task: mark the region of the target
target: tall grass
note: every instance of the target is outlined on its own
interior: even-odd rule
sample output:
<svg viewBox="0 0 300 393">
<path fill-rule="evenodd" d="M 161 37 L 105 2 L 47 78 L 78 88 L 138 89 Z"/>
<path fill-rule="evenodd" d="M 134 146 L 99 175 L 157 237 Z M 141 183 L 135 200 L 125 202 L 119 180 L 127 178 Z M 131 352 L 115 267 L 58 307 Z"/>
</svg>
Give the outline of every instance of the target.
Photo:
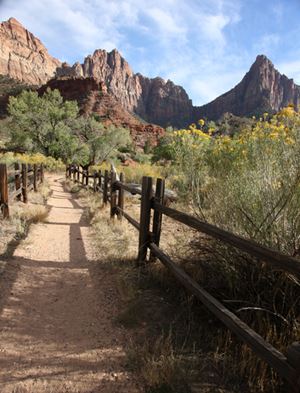
<svg viewBox="0 0 300 393">
<path fill-rule="evenodd" d="M 117 164 L 116 167 L 118 173 L 124 173 L 126 182 L 131 183 L 136 183 L 141 184 L 141 180 L 143 176 L 149 176 L 155 178 L 159 178 L 164 177 L 165 173 L 163 166 L 154 165 L 147 163 L 139 163 L 135 162 L 130 165 L 126 166 Z M 111 167 L 109 163 L 104 163 L 98 166 L 94 166 L 90 169 L 95 170 L 110 170 Z"/>
</svg>

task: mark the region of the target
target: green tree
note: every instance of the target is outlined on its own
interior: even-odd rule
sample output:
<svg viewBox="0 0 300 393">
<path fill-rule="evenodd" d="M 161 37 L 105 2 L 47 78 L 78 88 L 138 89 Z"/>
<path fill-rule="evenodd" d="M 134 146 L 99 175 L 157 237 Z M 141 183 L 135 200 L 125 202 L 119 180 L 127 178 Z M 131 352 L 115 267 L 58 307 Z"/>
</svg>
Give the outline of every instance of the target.
<svg viewBox="0 0 300 393">
<path fill-rule="evenodd" d="M 172 144 L 173 140 L 174 131 L 172 127 L 167 127 L 165 135 L 163 137 L 159 139 L 158 144 L 153 150 L 153 154 L 152 161 L 154 163 L 160 161 L 171 161 L 175 159 L 175 153 L 174 148 Z"/>
<path fill-rule="evenodd" d="M 91 165 L 100 164 L 104 161 L 112 157 L 117 153 L 119 149 L 126 147 L 132 143 L 129 130 L 121 127 L 117 127 L 113 125 L 106 127 L 101 123 L 92 117 L 85 117 L 83 116 L 77 120 L 76 127 L 76 133 L 81 142 L 81 148 L 77 153 L 75 161 L 86 169 Z"/>
<path fill-rule="evenodd" d="M 60 158 L 67 162 L 71 160 L 73 156 L 79 148 L 79 141 L 71 130 L 78 115 L 78 107 L 76 101 L 64 101 L 58 90 L 53 90 L 47 89 L 43 96 L 39 97 L 37 92 L 29 91 L 23 91 L 18 97 L 10 97 L 8 108 L 10 119 L 9 126 L 11 139 L 8 143 L 10 147 L 18 148 L 22 148 L 29 152 L 39 152 L 48 156 L 52 156 L 56 158 Z"/>
</svg>

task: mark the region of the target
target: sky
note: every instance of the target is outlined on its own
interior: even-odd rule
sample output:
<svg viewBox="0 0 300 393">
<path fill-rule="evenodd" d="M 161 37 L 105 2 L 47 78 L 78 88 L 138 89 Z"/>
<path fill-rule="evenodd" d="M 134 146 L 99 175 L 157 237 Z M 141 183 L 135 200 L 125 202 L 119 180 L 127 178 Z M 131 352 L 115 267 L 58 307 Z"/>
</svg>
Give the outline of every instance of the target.
<svg viewBox="0 0 300 393">
<path fill-rule="evenodd" d="M 51 55 L 71 64 L 77 61 L 83 62 L 84 57 L 100 48 L 109 51 L 116 48 L 129 63 L 134 72 L 139 72 L 148 77 L 160 76 L 184 87 L 195 105 L 205 104 L 236 85 L 248 70 L 258 54 L 265 54 L 273 63 L 277 69 L 300 84 L 300 0 L 64 0 L 0 0 L 0 13 L 1 21 L 14 17 L 43 42 Z"/>
</svg>

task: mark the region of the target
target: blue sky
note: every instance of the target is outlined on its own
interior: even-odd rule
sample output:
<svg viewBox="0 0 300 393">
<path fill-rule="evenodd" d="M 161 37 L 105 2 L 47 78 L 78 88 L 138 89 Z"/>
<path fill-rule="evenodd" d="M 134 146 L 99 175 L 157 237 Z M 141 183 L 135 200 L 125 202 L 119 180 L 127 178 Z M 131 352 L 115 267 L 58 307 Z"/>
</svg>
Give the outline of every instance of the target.
<svg viewBox="0 0 300 393">
<path fill-rule="evenodd" d="M 98 48 L 109 50 L 117 48 L 130 64 L 134 72 L 138 72 L 150 77 L 161 76 L 183 86 L 195 105 L 204 104 L 236 85 L 248 70 L 258 54 L 265 54 L 270 58 L 278 70 L 300 83 L 300 0 L 131 0 L 0 0 L 0 12 L 1 20 L 5 20 L 12 16 L 19 20 L 25 27 L 42 40 L 51 55 L 72 64 L 76 61 L 82 62 L 84 57 Z"/>
</svg>

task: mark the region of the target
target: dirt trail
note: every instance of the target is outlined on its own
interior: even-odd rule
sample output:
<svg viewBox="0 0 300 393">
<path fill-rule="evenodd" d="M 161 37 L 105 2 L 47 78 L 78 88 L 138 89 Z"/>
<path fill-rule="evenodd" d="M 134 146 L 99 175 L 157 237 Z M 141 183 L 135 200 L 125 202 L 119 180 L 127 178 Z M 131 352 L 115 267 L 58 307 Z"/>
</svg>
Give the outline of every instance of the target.
<svg viewBox="0 0 300 393">
<path fill-rule="evenodd" d="M 89 240 L 89 226 L 84 214 L 84 209 L 73 196 L 62 187 L 63 179 L 56 176 L 50 179 L 52 194 L 48 201 L 50 211 L 46 222 L 33 225 L 26 240 L 20 244 L 7 264 L 8 268 L 1 279 L 0 354 L 0 393 L 71 393 L 141 392 L 131 375 L 125 371 L 126 360 L 123 348 L 127 338 L 122 328 L 114 323 L 114 319 L 118 313 L 118 295 L 111 272 L 97 261 Z"/>
</svg>

